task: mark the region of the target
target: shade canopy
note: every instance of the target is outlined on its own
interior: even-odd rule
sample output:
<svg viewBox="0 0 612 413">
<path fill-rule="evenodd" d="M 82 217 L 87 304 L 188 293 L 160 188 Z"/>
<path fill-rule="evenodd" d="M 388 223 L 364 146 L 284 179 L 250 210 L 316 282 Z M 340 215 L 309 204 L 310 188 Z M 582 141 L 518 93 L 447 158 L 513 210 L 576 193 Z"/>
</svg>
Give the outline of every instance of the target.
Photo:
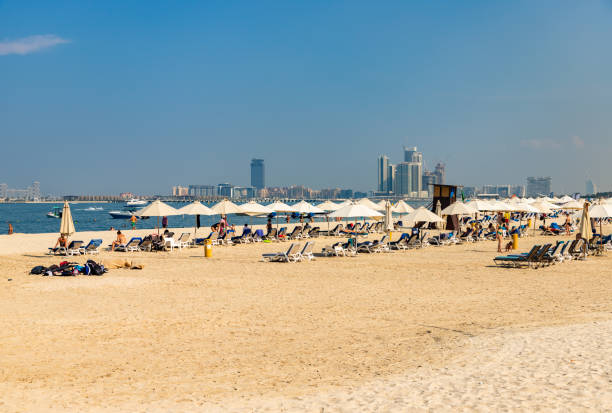
<svg viewBox="0 0 612 413">
<path fill-rule="evenodd" d="M 460 201 L 456 201 L 441 211 L 441 215 L 470 215 L 478 212 L 471 207 L 464 203 Z"/>
<path fill-rule="evenodd" d="M 75 232 L 75 228 L 71 214 L 70 206 L 66 200 L 64 203 L 60 225 L 60 233 L 65 236 L 69 236 Z"/>
<path fill-rule="evenodd" d="M 294 212 L 294 209 L 290 206 L 284 203 L 277 201 L 266 206 L 271 209 L 275 212 L 287 213 Z"/>
<path fill-rule="evenodd" d="M 381 200 L 377 202 L 376 201 L 376 205 L 377 205 L 382 208 L 386 208 L 386 204 L 387 200 Z"/>
<path fill-rule="evenodd" d="M 477 210 L 478 211 L 492 211 L 494 210 L 492 206 L 487 201 L 479 199 L 474 199 L 466 202 L 467 205 L 473 209 Z"/>
<path fill-rule="evenodd" d="M 561 205 L 560 206 L 561 209 L 566 210 L 579 210 L 583 208 L 583 203 L 577 201 L 573 199 Z"/>
<path fill-rule="evenodd" d="M 329 214 L 330 217 L 335 218 L 348 218 L 371 217 L 382 217 L 383 214 L 364 205 L 360 204 L 351 203 Z"/>
<path fill-rule="evenodd" d="M 211 207 L 211 210 L 216 214 L 220 215 L 237 214 L 242 212 L 239 206 L 228 200 L 223 200 Z"/>
<path fill-rule="evenodd" d="M 532 213 L 540 213 L 540 210 L 534 206 L 525 202 L 521 202 L 521 203 L 514 204 L 514 206 L 517 212 Z"/>
<path fill-rule="evenodd" d="M 215 214 L 211 209 L 201 203 L 196 201 L 192 203 L 188 204 L 177 210 L 180 215 L 202 215 L 207 216 Z"/>
<path fill-rule="evenodd" d="M 358 199 L 357 204 L 363 205 L 371 209 L 378 211 L 382 211 L 384 210 L 384 206 L 382 207 L 379 205 L 373 202 L 367 198 L 363 198 L 359 200 Z"/>
<path fill-rule="evenodd" d="M 392 212 L 400 214 L 408 214 L 414 211 L 414 208 L 412 207 L 404 201 L 403 200 L 399 200 L 392 208 Z"/>
<path fill-rule="evenodd" d="M 412 222 L 423 222 L 430 223 L 441 222 L 445 221 L 439 216 L 428 210 L 424 207 L 420 207 L 415 210 L 406 216 L 405 220 Z"/>
<path fill-rule="evenodd" d="M 181 215 L 178 210 L 167 204 L 166 204 L 159 200 L 155 200 L 155 201 L 143 208 L 135 212 L 135 215 L 141 216 L 145 216 L 149 217 L 153 216 L 157 217 L 164 216 Z"/>
<path fill-rule="evenodd" d="M 324 211 L 335 211 L 342 207 L 340 205 L 328 200 L 317 205 L 315 206 L 318 208 Z"/>
<path fill-rule="evenodd" d="M 246 215 L 253 216 L 267 215 L 271 213 L 276 212 L 270 208 L 266 206 L 261 205 L 253 201 L 251 201 L 246 203 L 239 206 L 241 213 Z"/>
<path fill-rule="evenodd" d="M 291 206 L 292 207 L 294 212 L 301 214 L 320 213 L 324 213 L 325 211 L 319 208 L 312 205 L 305 201 L 301 201 Z"/>
<path fill-rule="evenodd" d="M 608 204 L 597 204 L 599 205 L 594 205 L 589 208 L 589 217 L 592 218 L 612 218 L 612 205 Z"/>
<path fill-rule="evenodd" d="M 540 199 L 531 204 L 533 206 L 539 209 L 541 213 L 549 213 L 553 211 L 553 210 L 560 209 L 557 205 L 551 203 L 543 199 Z"/>
<path fill-rule="evenodd" d="M 560 197 L 560 202 L 562 203 L 566 203 L 574 200 L 575 199 L 567 195 L 566 195 L 561 198 Z"/>
</svg>

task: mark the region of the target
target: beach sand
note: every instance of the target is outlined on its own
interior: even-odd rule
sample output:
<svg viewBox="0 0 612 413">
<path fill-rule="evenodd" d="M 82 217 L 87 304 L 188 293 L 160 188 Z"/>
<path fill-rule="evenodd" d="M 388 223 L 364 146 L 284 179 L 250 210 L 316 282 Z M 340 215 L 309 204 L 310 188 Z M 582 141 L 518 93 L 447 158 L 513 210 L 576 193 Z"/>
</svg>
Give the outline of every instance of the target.
<svg viewBox="0 0 612 413">
<path fill-rule="evenodd" d="M 0 284 L 0 411 L 314 411 L 527 410 L 611 410 L 612 381 L 609 366 L 612 361 L 612 269 L 609 255 L 537 269 L 503 269 L 494 267 L 495 241 L 350 257 L 317 258 L 314 262 L 284 264 L 260 262 L 261 253 L 287 249 L 286 243 L 214 247 L 213 258 L 204 259 L 202 247 L 164 253 L 100 253 L 99 260 L 126 258 L 146 265 L 143 270 L 116 269 L 101 277 L 45 277 L 26 274 L 35 265 L 57 263 L 61 258 L 42 255 L 54 235 L 33 233 L 16 242 L 0 236 Z M 557 237 L 528 237 L 520 240 L 520 251 L 527 251 L 532 244 L 553 241 Z M 316 252 L 335 238 L 316 238 Z"/>
</svg>

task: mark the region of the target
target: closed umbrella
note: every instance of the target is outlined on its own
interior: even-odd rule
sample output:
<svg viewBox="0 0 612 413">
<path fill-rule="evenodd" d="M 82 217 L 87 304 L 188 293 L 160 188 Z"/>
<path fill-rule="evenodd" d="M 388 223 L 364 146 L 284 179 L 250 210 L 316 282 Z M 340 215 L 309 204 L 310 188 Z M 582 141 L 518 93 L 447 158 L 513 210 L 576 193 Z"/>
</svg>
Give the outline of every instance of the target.
<svg viewBox="0 0 612 413">
<path fill-rule="evenodd" d="M 580 226 L 580 230 L 581 236 L 586 240 L 587 244 L 591 237 L 592 230 L 589 212 L 590 202 L 585 202 L 582 215 Z M 585 250 L 586 252 L 586 247 Z"/>
<path fill-rule="evenodd" d="M 441 202 L 439 199 L 436 204 L 436 215 L 440 217 L 442 216 L 441 211 Z M 436 228 L 440 230 L 442 227 L 442 223 L 436 223 Z"/>
<path fill-rule="evenodd" d="M 385 201 L 385 218 L 384 216 L 385 229 L 390 233 L 394 228 L 393 224 L 392 211 L 391 203 L 389 201 Z"/>
<path fill-rule="evenodd" d="M 61 235 L 68 236 L 74 233 L 75 229 L 71 213 L 70 206 L 66 200 L 64 203 L 60 225 L 60 231 Z"/>
</svg>

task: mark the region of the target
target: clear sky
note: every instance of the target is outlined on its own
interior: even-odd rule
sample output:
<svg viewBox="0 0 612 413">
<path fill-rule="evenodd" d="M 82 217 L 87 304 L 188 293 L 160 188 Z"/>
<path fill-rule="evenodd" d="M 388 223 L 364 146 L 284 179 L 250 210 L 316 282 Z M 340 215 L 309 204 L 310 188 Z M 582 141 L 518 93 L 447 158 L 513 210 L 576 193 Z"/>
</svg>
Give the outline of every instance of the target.
<svg viewBox="0 0 612 413">
<path fill-rule="evenodd" d="M 612 189 L 612 1 L 289 1 L 273 1 L 130 1 L 0 1 L 0 135 L 2 151 L 0 181 L 17 188 L 39 179 L 44 193 L 168 193 L 174 184 L 249 184 L 249 162 L 252 157 L 265 158 L 268 186 L 299 184 L 315 187 L 344 187 L 363 190 L 376 189 L 376 156 L 387 153 L 394 162 L 401 161 L 403 145 L 418 146 L 429 168 L 437 161 L 446 162 L 449 184 L 524 184 L 528 175 L 552 175 L 554 191 L 584 191 L 584 182 L 589 177 L 603 190 Z"/>
</svg>

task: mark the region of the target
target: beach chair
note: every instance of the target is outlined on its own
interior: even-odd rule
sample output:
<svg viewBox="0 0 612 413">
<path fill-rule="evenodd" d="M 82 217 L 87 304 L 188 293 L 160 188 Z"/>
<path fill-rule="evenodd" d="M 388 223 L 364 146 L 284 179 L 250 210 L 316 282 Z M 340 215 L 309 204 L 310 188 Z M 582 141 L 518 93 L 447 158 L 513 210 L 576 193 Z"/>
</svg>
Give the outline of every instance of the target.
<svg viewBox="0 0 612 413">
<path fill-rule="evenodd" d="M 190 245 L 190 233 L 182 233 L 180 237 L 176 240 L 177 245 L 181 248 L 189 247 Z"/>
<path fill-rule="evenodd" d="M 80 252 L 82 255 L 89 254 L 99 254 L 99 249 L 102 243 L 102 239 L 92 239 L 86 246 L 81 248 Z"/>
<path fill-rule="evenodd" d="M 263 240 L 274 241 L 278 241 L 277 236 L 277 229 L 275 228 L 271 228 L 269 232 L 263 237 Z"/>
<path fill-rule="evenodd" d="M 384 252 L 391 252 L 390 249 L 388 242 L 389 239 L 388 235 L 384 235 L 380 240 L 375 240 L 371 247 L 373 252 L 377 253 Z"/>
<path fill-rule="evenodd" d="M 539 262 L 542 265 L 550 265 L 555 263 L 559 260 L 557 258 L 561 248 L 561 245 L 565 242 L 563 241 L 557 241 L 555 247 L 552 249 L 550 249 L 544 254 L 540 257 Z"/>
<path fill-rule="evenodd" d="M 291 243 L 288 249 L 284 252 L 270 253 L 262 254 L 262 261 L 273 262 L 292 262 L 294 256 L 296 252 L 299 248 L 295 243 Z"/>
<path fill-rule="evenodd" d="M 577 241 L 570 247 L 568 252 L 571 259 L 576 260 L 581 259 L 585 259 L 586 257 L 586 244 L 583 238 L 578 240 L 574 240 Z"/>
<path fill-rule="evenodd" d="M 297 251 L 294 257 L 295 261 L 302 261 L 306 260 L 310 261 L 314 259 L 313 248 L 314 243 L 310 241 L 304 245 L 304 246 L 301 251 Z"/>
<path fill-rule="evenodd" d="M 68 255 L 70 256 L 75 255 L 81 255 L 81 248 L 83 244 L 83 241 L 72 241 L 69 245 L 65 250 L 65 253 L 61 255 Z"/>
<path fill-rule="evenodd" d="M 333 255 L 338 256 L 343 255 L 341 256 L 345 256 L 344 249 L 342 246 L 342 242 L 337 242 L 332 245 L 323 247 L 321 253 L 326 256 L 331 256 Z"/>
<path fill-rule="evenodd" d="M 402 233 L 402 234 L 398 240 L 389 242 L 389 247 L 390 249 L 399 250 L 404 250 L 408 248 L 407 243 L 408 238 L 409 240 L 409 234 L 405 233 Z"/>
<path fill-rule="evenodd" d="M 277 236 L 276 236 L 279 241 L 286 241 L 287 231 L 287 227 L 281 227 L 281 228 L 278 232 Z"/>
<path fill-rule="evenodd" d="M 139 245 L 142 241 L 142 237 L 132 237 L 129 241 L 128 243 L 116 246 L 114 250 L 117 251 L 124 252 L 137 251 Z"/>
<path fill-rule="evenodd" d="M 503 256 L 498 256 L 493 259 L 495 264 L 501 267 L 514 267 L 516 268 L 525 266 L 529 266 L 540 250 L 540 245 L 534 245 L 530 251 L 526 254 L 513 255 Z"/>
<path fill-rule="evenodd" d="M 319 228 L 318 226 L 311 229 L 308 234 L 310 238 L 315 238 L 319 237 L 320 233 L 320 226 Z"/>
<path fill-rule="evenodd" d="M 152 249 L 152 243 L 153 245 L 152 237 L 148 236 L 149 237 L 145 237 L 142 242 L 138 245 L 138 251 L 151 251 Z"/>
<path fill-rule="evenodd" d="M 291 233 L 286 236 L 286 239 L 289 240 L 295 240 L 301 238 L 302 227 L 300 226 L 296 226 Z"/>
</svg>

